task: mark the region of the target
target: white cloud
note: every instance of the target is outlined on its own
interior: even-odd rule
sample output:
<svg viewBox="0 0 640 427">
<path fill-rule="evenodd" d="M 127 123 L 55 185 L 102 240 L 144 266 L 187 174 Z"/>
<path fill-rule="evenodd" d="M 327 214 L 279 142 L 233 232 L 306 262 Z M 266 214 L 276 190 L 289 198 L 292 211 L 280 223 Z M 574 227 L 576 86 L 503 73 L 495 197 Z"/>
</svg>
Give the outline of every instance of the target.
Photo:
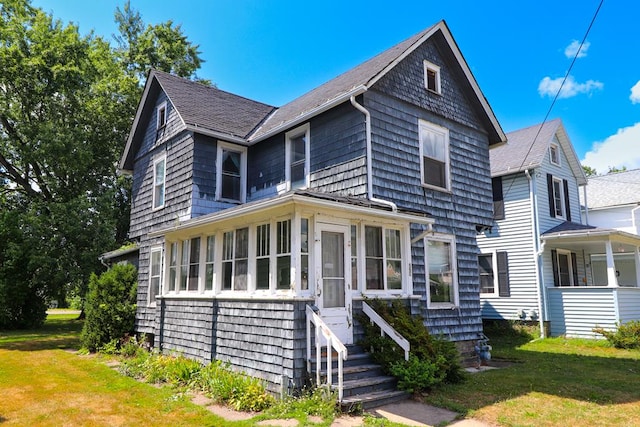
<svg viewBox="0 0 640 427">
<path fill-rule="evenodd" d="M 633 104 L 640 103 L 640 81 L 639 81 L 631 88 L 631 92 L 630 99 Z"/>
<path fill-rule="evenodd" d="M 601 90 L 604 85 L 600 81 L 589 80 L 583 83 L 579 83 L 571 76 L 569 76 L 561 90 L 559 97 L 560 99 L 565 98 L 569 98 L 583 93 L 590 94 L 596 90 Z M 541 96 L 548 96 L 553 98 L 560 89 L 563 79 L 561 78 L 552 79 L 549 77 L 544 77 L 539 84 L 538 91 Z"/>
<path fill-rule="evenodd" d="M 585 154 L 585 156 L 581 163 L 596 169 L 599 174 L 606 173 L 610 167 L 620 168 L 624 166 L 628 169 L 633 169 L 640 168 L 640 150 L 637 149 L 640 144 L 640 123 L 637 123 L 632 126 L 620 129 L 613 135 L 608 137 L 603 141 L 593 143 L 591 150 Z"/>
<path fill-rule="evenodd" d="M 577 53 L 577 58 L 587 57 L 587 51 L 590 46 L 590 42 L 585 42 L 580 49 L 580 42 L 577 40 L 573 40 L 565 49 L 564 53 L 566 57 L 572 59 Z"/>
</svg>

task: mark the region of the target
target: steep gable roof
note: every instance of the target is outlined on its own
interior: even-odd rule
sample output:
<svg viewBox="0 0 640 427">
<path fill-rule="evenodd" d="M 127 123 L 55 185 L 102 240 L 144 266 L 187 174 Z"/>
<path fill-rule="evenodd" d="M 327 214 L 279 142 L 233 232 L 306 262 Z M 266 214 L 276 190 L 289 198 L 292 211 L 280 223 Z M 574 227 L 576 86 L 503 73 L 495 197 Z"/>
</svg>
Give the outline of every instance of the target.
<svg viewBox="0 0 640 427">
<path fill-rule="evenodd" d="M 394 46 L 279 108 L 274 107 L 155 70 L 150 73 L 120 164 L 122 170 L 132 170 L 133 158 L 141 142 L 144 131 L 139 124 L 148 120 L 153 112 L 154 102 L 161 90 L 165 92 L 178 112 L 187 129 L 242 144 L 251 145 L 299 124 L 366 91 L 408 55 L 436 34 L 441 35 L 469 84 L 472 102 L 476 103 L 487 127 L 490 145 L 507 140 L 500 125 L 460 51 L 444 20 Z"/>
<path fill-rule="evenodd" d="M 256 142 L 302 122 L 332 107 L 348 100 L 350 96 L 361 94 L 373 85 L 404 58 L 437 33 L 442 34 L 472 88 L 475 102 L 479 103 L 487 121 L 490 125 L 488 130 L 491 143 L 504 142 L 505 136 L 495 116 L 462 55 L 445 21 L 443 20 L 390 48 L 281 107 L 265 121 L 265 123 L 249 138 Z"/>
<path fill-rule="evenodd" d="M 554 119 L 543 124 L 539 124 L 515 131 L 507 133 L 507 143 L 490 148 L 491 177 L 496 177 L 521 172 L 525 170 L 540 167 L 543 163 L 549 151 L 550 145 L 555 135 L 568 161 L 571 169 L 579 185 L 586 185 L 586 178 L 572 144 L 560 119 Z"/>
<path fill-rule="evenodd" d="M 179 115 L 186 128 L 193 131 L 237 142 L 245 142 L 249 134 L 270 114 L 274 111 L 275 107 L 255 101 L 227 92 L 157 70 L 152 70 L 149 75 L 137 113 L 120 164 L 120 169 L 131 170 L 133 166 L 133 161 L 132 157 L 141 143 L 143 136 L 144 130 L 140 123 L 146 122 L 152 115 L 156 99 L 160 91 L 164 92 Z"/>
<path fill-rule="evenodd" d="M 619 206 L 640 204 L 640 169 L 634 169 L 634 170 L 612 173 L 605 175 L 592 177 L 588 178 L 588 184 L 586 187 L 588 208 L 593 209 Z M 580 200 L 583 204 L 585 200 Z M 580 198 L 583 199 L 582 193 Z"/>
</svg>

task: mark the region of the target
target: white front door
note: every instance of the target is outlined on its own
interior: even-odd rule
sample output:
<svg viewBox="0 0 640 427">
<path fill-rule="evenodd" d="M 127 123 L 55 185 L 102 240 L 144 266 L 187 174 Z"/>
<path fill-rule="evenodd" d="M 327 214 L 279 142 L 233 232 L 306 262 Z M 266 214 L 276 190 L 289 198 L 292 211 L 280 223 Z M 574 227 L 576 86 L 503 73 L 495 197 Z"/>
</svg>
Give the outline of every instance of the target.
<svg viewBox="0 0 640 427">
<path fill-rule="evenodd" d="M 316 272 L 317 281 L 316 286 L 316 304 L 319 309 L 319 315 L 337 337 L 345 344 L 353 344 L 351 303 L 350 234 L 350 227 L 345 225 L 323 224 L 319 223 L 317 226 L 316 253 L 320 255 L 317 259 Z"/>
</svg>

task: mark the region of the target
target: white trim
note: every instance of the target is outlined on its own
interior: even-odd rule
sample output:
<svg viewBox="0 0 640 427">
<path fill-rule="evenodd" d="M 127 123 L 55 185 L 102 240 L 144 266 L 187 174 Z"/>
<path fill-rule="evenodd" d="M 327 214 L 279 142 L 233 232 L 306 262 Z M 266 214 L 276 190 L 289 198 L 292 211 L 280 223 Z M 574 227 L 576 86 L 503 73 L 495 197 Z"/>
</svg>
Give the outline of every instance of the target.
<svg viewBox="0 0 640 427">
<path fill-rule="evenodd" d="M 556 250 L 556 259 L 551 261 L 556 264 L 558 274 L 558 278 L 559 282 L 555 287 L 577 286 L 578 284 L 574 283 L 573 270 L 572 252 L 569 250 L 558 248 Z M 569 284 L 564 286 L 561 282 L 561 275 L 560 264 L 559 259 L 560 255 L 567 256 L 568 261 L 567 263 L 569 272 Z"/>
<path fill-rule="evenodd" d="M 429 91 L 440 95 L 442 94 L 441 89 L 441 78 L 440 67 L 430 62 L 425 59 L 423 62 L 424 66 L 424 84 L 425 88 Z M 435 88 L 433 89 L 429 88 L 428 79 L 428 71 L 434 72 L 435 76 Z"/>
<path fill-rule="evenodd" d="M 217 146 L 216 169 L 216 200 L 221 201 L 237 203 L 245 203 L 246 199 L 247 166 L 247 149 L 246 147 L 233 144 L 222 141 L 218 141 Z M 241 154 L 240 155 L 240 199 L 238 200 L 230 199 L 222 197 L 222 157 L 223 151 L 229 151 Z"/>
<path fill-rule="evenodd" d="M 153 162 L 152 185 L 152 212 L 163 208 L 165 204 L 166 199 L 167 165 L 166 158 L 166 154 L 163 154 L 155 158 Z M 164 163 L 164 173 L 162 185 L 162 203 L 156 206 L 156 165 L 162 162 Z"/>
<path fill-rule="evenodd" d="M 498 277 L 497 254 L 497 250 L 490 250 L 492 251 L 484 252 L 480 253 L 479 256 L 491 256 L 491 264 L 493 277 L 493 281 L 494 291 L 490 293 L 486 292 L 482 292 L 482 285 L 480 288 L 480 295 L 483 297 L 499 297 L 499 282 Z M 480 271 L 479 274 L 480 277 Z"/>
<path fill-rule="evenodd" d="M 418 120 L 419 148 L 420 178 L 422 186 L 437 190 L 451 192 L 450 162 L 450 152 L 449 130 L 446 128 L 421 119 Z M 441 187 L 431 184 L 425 183 L 425 175 L 423 158 L 425 157 L 423 145 L 423 140 L 424 132 L 428 132 L 438 134 L 444 138 L 445 174 L 445 187 Z"/>
<path fill-rule="evenodd" d="M 566 219 L 566 208 L 564 188 L 564 180 L 555 176 L 552 176 L 552 189 L 553 193 L 552 195 L 554 202 L 554 210 L 555 218 Z M 558 214 L 558 210 L 556 194 L 556 189 L 555 184 L 559 182 L 559 194 L 560 206 L 562 211 L 560 215 Z"/>
<path fill-rule="evenodd" d="M 291 156 L 291 143 L 292 139 L 304 135 L 305 147 L 304 172 L 305 177 L 303 186 L 298 188 L 307 188 L 310 184 L 310 123 L 305 124 L 285 133 L 285 179 L 287 191 L 292 190 L 291 175 L 291 165 L 292 161 Z"/>
<path fill-rule="evenodd" d="M 424 245 L 425 249 L 424 253 L 425 257 L 425 276 L 427 299 L 427 308 L 432 309 L 452 309 L 458 307 L 459 303 L 458 281 L 456 240 L 454 235 L 442 234 L 435 234 L 431 236 L 424 238 Z M 428 241 L 435 241 L 449 243 L 450 247 L 449 259 L 451 263 L 450 267 L 452 283 L 451 284 L 452 302 L 431 302 L 431 294 L 429 282 L 429 265 L 427 245 L 428 245 Z"/>
</svg>

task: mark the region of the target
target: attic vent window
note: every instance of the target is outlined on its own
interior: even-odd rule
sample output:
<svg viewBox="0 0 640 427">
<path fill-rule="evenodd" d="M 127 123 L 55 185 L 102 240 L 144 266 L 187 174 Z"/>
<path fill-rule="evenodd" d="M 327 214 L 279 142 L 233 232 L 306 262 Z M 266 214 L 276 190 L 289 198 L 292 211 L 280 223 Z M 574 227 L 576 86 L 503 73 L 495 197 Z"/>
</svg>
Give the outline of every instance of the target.
<svg viewBox="0 0 640 427">
<path fill-rule="evenodd" d="M 560 162 L 559 147 L 555 144 L 551 144 L 549 148 L 550 159 L 551 163 L 555 165 L 560 166 Z"/>
<path fill-rule="evenodd" d="M 166 102 L 161 104 L 161 105 L 157 107 L 157 128 L 158 130 L 164 128 L 166 124 L 167 119 L 166 114 L 167 116 L 167 107 Z"/>
<path fill-rule="evenodd" d="M 424 62 L 425 86 L 428 90 L 436 93 L 441 95 L 441 86 L 440 71 L 440 67 L 429 62 L 425 60 Z"/>
</svg>

